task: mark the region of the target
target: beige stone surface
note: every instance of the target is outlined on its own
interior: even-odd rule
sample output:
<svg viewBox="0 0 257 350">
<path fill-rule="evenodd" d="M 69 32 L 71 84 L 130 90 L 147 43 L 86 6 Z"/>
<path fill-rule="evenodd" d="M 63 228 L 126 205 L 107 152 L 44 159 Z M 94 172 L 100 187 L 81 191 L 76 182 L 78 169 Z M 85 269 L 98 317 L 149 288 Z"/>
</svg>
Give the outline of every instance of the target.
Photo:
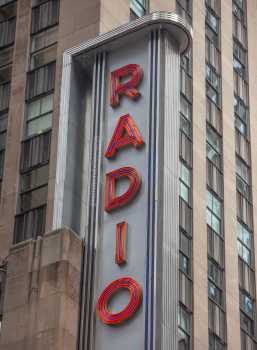
<svg viewBox="0 0 257 350">
<path fill-rule="evenodd" d="M 257 28 L 257 2 L 254 0 L 248 0 L 247 3 L 248 13 L 252 14 L 248 18 L 248 55 L 249 73 L 249 92 L 250 116 L 251 138 L 251 146 L 252 178 L 253 212 L 254 239 L 255 255 L 255 270 L 256 272 L 257 260 L 257 249 L 256 251 L 257 243 L 257 136 L 257 85 L 257 52 L 256 48 Z M 257 277 L 255 272 L 255 277 L 256 289 L 257 291 Z"/>
<path fill-rule="evenodd" d="M 30 27 L 30 0 L 19 0 L 17 4 L 16 41 L 15 39 L 11 89 L 11 93 L 8 120 L 8 127 L 5 157 L 5 164 L 3 182 L 2 186 L 3 188 L 0 205 L 0 255 L 0 259 L 4 259 L 8 255 L 13 239 L 14 218 L 16 211 L 16 207 L 18 187 L 20 156 L 20 145 L 23 135 L 24 103 L 25 97 L 26 66 L 27 64 L 28 46 Z"/>
<path fill-rule="evenodd" d="M 24 349 L 29 350 L 42 349 L 62 350 L 69 345 L 69 350 L 75 350 L 77 333 L 79 304 L 80 280 L 82 249 L 82 242 L 76 234 L 66 228 L 51 233 L 35 241 L 27 241 L 12 248 L 8 261 L 6 293 L 4 308 L 3 326 L 0 338 L 0 350 L 7 350 Z"/>
<path fill-rule="evenodd" d="M 175 11 L 176 7 L 176 1 L 174 0 L 150 0 L 150 12 L 161 11 Z"/>
<path fill-rule="evenodd" d="M 193 147 L 193 224 L 193 302 L 194 307 L 193 312 L 193 348 L 199 350 L 204 350 L 208 349 L 208 296 L 207 283 L 208 279 L 207 274 L 207 237 L 206 212 L 206 112 L 205 81 L 205 29 L 204 0 L 196 2 L 193 1 L 194 25 L 193 62 L 199 63 L 193 67 L 193 138 L 194 142 Z"/>
<path fill-rule="evenodd" d="M 222 94 L 223 130 L 223 149 L 224 171 L 224 220 L 225 242 L 225 270 L 226 292 L 226 306 L 227 328 L 227 339 L 228 349 L 238 350 L 241 348 L 240 343 L 239 296 L 238 269 L 237 237 L 236 236 L 236 194 L 235 171 L 235 147 L 234 104 L 233 68 L 232 13 L 232 3 L 221 1 L 221 10 L 222 16 L 221 20 L 222 70 Z"/>
</svg>

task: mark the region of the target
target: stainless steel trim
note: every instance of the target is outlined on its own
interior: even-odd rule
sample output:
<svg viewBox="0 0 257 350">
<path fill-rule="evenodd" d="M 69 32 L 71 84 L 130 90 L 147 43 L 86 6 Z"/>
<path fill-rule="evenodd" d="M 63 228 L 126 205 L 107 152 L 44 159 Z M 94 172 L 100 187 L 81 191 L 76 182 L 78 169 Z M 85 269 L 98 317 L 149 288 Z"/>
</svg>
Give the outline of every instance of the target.
<svg viewBox="0 0 257 350">
<path fill-rule="evenodd" d="M 180 53 L 182 54 L 186 53 L 191 46 L 193 33 L 191 26 L 183 19 L 175 13 L 171 12 L 163 12 L 159 11 L 145 16 L 133 21 L 118 27 L 113 30 L 106 33 L 100 35 L 88 41 L 84 42 L 79 45 L 69 49 L 65 51 L 66 54 L 74 56 L 78 54 L 82 51 L 86 51 L 96 49 L 109 43 L 115 40 L 131 33 L 139 31 L 145 29 L 149 32 L 155 29 L 165 29 L 172 34 L 175 40 L 179 42 Z"/>
</svg>

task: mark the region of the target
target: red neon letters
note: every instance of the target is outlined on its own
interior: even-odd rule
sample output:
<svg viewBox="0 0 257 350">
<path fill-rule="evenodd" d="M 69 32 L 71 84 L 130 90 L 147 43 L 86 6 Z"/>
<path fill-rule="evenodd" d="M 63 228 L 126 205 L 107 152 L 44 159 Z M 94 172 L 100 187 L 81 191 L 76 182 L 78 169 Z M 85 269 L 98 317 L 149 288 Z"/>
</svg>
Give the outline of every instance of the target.
<svg viewBox="0 0 257 350">
<path fill-rule="evenodd" d="M 143 70 L 139 65 L 135 64 L 130 64 L 111 72 L 110 93 L 110 103 L 113 108 L 119 105 L 119 98 L 121 95 L 125 95 L 133 100 L 139 97 L 140 95 L 139 91 L 136 88 L 139 84 L 143 76 Z M 126 78 L 131 75 L 131 79 L 123 83 L 121 81 L 122 78 Z"/>
<path fill-rule="evenodd" d="M 116 225 L 116 251 L 115 260 L 116 264 L 120 265 L 125 263 L 126 261 L 125 253 L 126 245 L 126 239 L 127 227 L 127 223 L 125 222 L 121 222 Z"/>
<path fill-rule="evenodd" d="M 98 301 L 97 308 L 97 312 L 101 321 L 106 324 L 111 325 L 115 325 L 119 324 L 123 322 L 129 318 L 136 312 L 139 307 L 141 303 L 142 296 L 141 289 L 139 285 L 136 281 L 129 277 L 125 277 L 112 282 L 107 286 L 101 295 Z M 109 298 L 122 289 L 128 289 L 130 294 L 130 300 L 128 305 L 121 311 L 117 313 L 111 313 L 108 308 L 108 304 Z"/>
<path fill-rule="evenodd" d="M 136 147 L 136 148 L 142 146 L 143 142 L 137 127 L 132 117 L 128 114 L 120 117 L 114 132 L 111 140 L 107 148 L 105 155 L 105 157 L 109 158 L 113 157 L 118 149 L 130 144 Z"/>
<path fill-rule="evenodd" d="M 131 167 L 123 167 L 106 174 L 105 195 L 105 209 L 108 213 L 115 209 L 123 206 L 127 204 L 134 198 L 138 191 L 140 187 L 141 183 L 141 177 L 137 170 Z M 116 181 L 122 178 L 125 178 L 129 179 L 130 183 L 128 190 L 123 194 L 119 196 L 116 196 Z"/>
<path fill-rule="evenodd" d="M 110 283 L 105 289 L 100 296 L 96 307 L 98 316 L 103 323 L 107 325 L 117 325 L 129 319 L 137 310 L 141 304 L 142 296 L 141 288 L 137 282 L 129 277 L 124 277 Z M 133 167 L 125 166 L 114 170 L 106 174 L 105 189 L 105 210 L 110 214 L 113 210 L 124 206 L 131 202 L 138 192 L 141 184 L 141 177 L 137 170 Z M 136 89 L 140 82 L 143 76 L 143 70 L 138 64 L 130 64 L 111 72 L 110 91 L 110 103 L 112 107 L 118 107 L 120 96 L 125 95 L 133 100 L 140 96 L 140 92 Z M 105 153 L 105 157 L 109 159 L 115 156 L 118 150 L 128 145 L 138 148 L 143 145 L 143 140 L 133 119 L 128 113 L 120 117 Z M 127 224 L 124 220 L 116 225 L 116 241 L 115 262 L 118 266 L 126 263 L 126 242 Z M 123 289 L 128 289 L 130 294 L 130 299 L 128 305 L 121 311 L 117 313 L 112 313 L 108 306 L 109 299 Z M 117 196 L 116 185 L 118 180 L 129 179 L 129 186 L 125 193 Z M 121 81 L 126 78 L 130 79 L 123 82 Z"/>
</svg>

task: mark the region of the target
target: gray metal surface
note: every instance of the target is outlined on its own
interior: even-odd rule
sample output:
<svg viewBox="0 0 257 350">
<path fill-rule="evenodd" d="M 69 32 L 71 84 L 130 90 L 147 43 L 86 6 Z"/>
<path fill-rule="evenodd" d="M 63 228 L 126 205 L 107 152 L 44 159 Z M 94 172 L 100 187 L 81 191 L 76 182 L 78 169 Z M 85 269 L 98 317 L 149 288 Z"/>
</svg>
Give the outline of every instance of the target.
<svg viewBox="0 0 257 350">
<path fill-rule="evenodd" d="M 64 55 L 58 147 L 57 172 L 55 192 L 53 230 L 67 225 L 85 238 L 85 246 L 81 292 L 81 308 L 78 350 L 114 350 L 122 348 L 126 350 L 175 350 L 177 346 L 178 292 L 178 262 L 179 236 L 178 229 L 179 127 L 179 73 L 180 53 L 186 50 L 191 42 L 191 30 L 177 15 L 168 13 L 155 13 L 123 26 L 68 51 Z M 131 276 L 141 285 L 143 292 L 143 302 L 141 308 L 131 320 L 118 327 L 110 327 L 101 323 L 95 313 L 96 300 L 108 283 L 123 276 Z M 142 186 L 136 198 L 128 205 L 110 214 L 104 212 L 104 185 L 106 172 L 123 166 L 134 166 L 142 175 Z M 142 96 L 135 102 L 123 96 L 119 107 L 111 108 L 109 102 L 109 80 L 110 72 L 129 63 L 139 63 L 144 71 L 144 78 L 138 88 Z M 145 142 L 145 146 L 138 150 L 132 147 L 120 150 L 114 160 L 107 160 L 104 156 L 104 150 L 113 133 L 118 117 L 128 113 L 133 117 Z M 122 221 L 128 222 L 128 235 L 127 264 L 121 268 L 114 262 L 115 248 L 115 225 Z M 127 303 L 127 294 L 120 294 L 111 304 L 114 311 Z M 127 184 L 123 184 L 119 190 L 125 190 Z"/>
</svg>

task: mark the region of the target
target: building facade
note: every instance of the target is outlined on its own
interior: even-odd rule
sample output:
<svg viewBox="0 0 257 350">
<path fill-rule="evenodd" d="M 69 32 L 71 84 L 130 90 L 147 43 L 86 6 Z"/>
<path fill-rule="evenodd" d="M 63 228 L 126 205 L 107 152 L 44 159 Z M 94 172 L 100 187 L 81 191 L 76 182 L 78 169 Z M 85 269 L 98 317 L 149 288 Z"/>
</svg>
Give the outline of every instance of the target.
<svg viewBox="0 0 257 350">
<path fill-rule="evenodd" d="M 88 349 L 81 330 L 81 279 L 87 244 L 81 235 L 69 226 L 53 230 L 55 206 L 55 189 L 57 178 L 58 140 L 62 132 L 60 121 L 60 102 L 64 51 L 121 25 L 155 11 L 176 12 L 193 27 L 193 41 L 191 50 L 181 58 L 180 77 L 180 119 L 179 142 L 180 173 L 179 188 L 179 253 L 178 350 L 215 350 L 257 350 L 255 247 L 256 242 L 257 186 L 255 179 L 257 172 L 255 130 L 257 71 L 256 65 L 257 5 L 256 0 L 104 0 L 77 0 L 73 4 L 68 0 L 0 0 L 0 243 L 0 317 L 1 323 L 0 350 L 59 349 Z"/>
</svg>

